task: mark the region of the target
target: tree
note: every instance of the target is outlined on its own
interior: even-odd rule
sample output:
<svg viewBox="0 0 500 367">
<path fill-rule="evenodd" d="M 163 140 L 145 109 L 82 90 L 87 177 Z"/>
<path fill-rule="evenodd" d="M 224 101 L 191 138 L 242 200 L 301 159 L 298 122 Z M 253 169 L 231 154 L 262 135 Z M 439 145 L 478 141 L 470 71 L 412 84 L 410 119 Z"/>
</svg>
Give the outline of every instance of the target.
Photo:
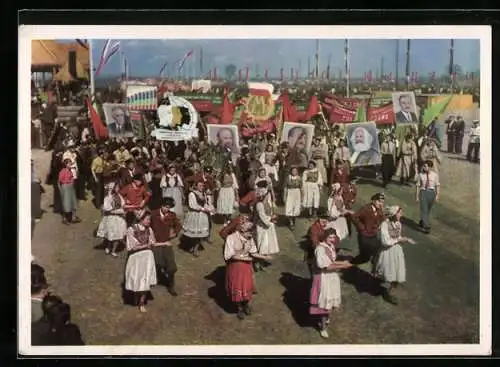
<svg viewBox="0 0 500 367">
<path fill-rule="evenodd" d="M 237 68 L 234 64 L 228 64 L 227 66 L 226 64 L 225 71 L 226 76 L 228 79 L 232 79 L 235 76 Z"/>
</svg>

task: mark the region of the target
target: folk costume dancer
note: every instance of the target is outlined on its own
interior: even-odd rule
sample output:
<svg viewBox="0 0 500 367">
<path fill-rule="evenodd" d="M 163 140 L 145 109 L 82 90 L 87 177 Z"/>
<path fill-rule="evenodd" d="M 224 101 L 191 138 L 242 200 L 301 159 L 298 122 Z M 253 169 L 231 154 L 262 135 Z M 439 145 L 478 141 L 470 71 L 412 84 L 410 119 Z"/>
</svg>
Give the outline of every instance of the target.
<svg viewBox="0 0 500 367">
<path fill-rule="evenodd" d="M 327 228 L 329 219 L 329 214 L 323 214 L 312 224 L 308 231 L 308 239 L 304 253 L 304 261 L 307 265 L 311 279 L 312 279 L 313 275 L 313 268 L 315 260 L 314 253 L 316 247 L 320 242 Z"/>
<path fill-rule="evenodd" d="M 385 196 L 383 193 L 377 193 L 371 197 L 371 202 L 364 206 L 353 215 L 353 223 L 355 224 L 358 234 L 358 240 L 359 254 L 351 260 L 351 264 L 358 265 L 363 264 L 373 260 L 379 249 L 380 245 L 377 236 L 380 225 L 385 218 L 383 211 Z"/>
<path fill-rule="evenodd" d="M 231 166 L 227 165 L 221 174 L 220 178 L 217 182 L 218 192 L 216 209 L 216 213 L 224 218 L 224 224 L 228 224 L 231 220 L 231 218 L 234 212 L 239 206 L 239 188 L 236 176 Z"/>
<path fill-rule="evenodd" d="M 340 241 L 346 238 L 349 234 L 346 216 L 354 214 L 354 212 L 346 208 L 343 198 L 342 193 L 343 189 L 339 183 L 332 184 L 332 191 L 330 196 L 327 201 L 329 217 L 329 227 L 334 228 Z"/>
<path fill-rule="evenodd" d="M 285 185 L 284 195 L 285 209 L 285 214 L 287 217 L 289 222 L 289 226 L 292 231 L 295 228 L 296 218 L 300 216 L 302 208 L 302 179 L 299 173 L 298 167 L 292 167 L 289 175 L 286 180 Z"/>
<path fill-rule="evenodd" d="M 402 235 L 402 225 L 400 221 L 403 214 L 402 208 L 398 206 L 390 206 L 385 209 L 386 218 L 380 225 L 379 235 L 381 247 L 376 259 L 373 272 L 375 276 L 381 280 L 382 294 L 384 299 L 395 306 L 398 302 L 393 293 L 394 288 L 406 281 L 406 270 L 404 253 L 401 244 L 406 243 L 415 244 L 415 241 Z"/>
<path fill-rule="evenodd" d="M 321 189 L 323 185 L 323 178 L 318 170 L 314 161 L 310 161 L 307 169 L 303 172 L 302 177 L 303 192 L 302 203 L 303 208 L 306 210 L 309 217 L 311 219 L 316 216 L 319 208 L 320 202 L 320 197 Z"/>
<path fill-rule="evenodd" d="M 118 256 L 116 252 L 120 241 L 123 241 L 126 235 L 127 229 L 127 224 L 125 218 L 125 199 L 120 194 L 120 188 L 118 183 L 108 186 L 106 196 L 105 196 L 102 208 L 103 215 L 97 230 L 96 236 L 105 240 L 106 242 L 105 253 L 114 257 Z"/>
<path fill-rule="evenodd" d="M 167 168 L 167 172 L 163 175 L 161 179 L 160 186 L 162 189 L 162 197 L 165 198 L 170 197 L 174 200 L 175 206 L 173 209 L 178 218 L 182 218 L 184 215 L 183 209 L 184 195 L 184 186 L 182 178 L 180 174 L 178 173 L 176 165 L 172 163 Z"/>
<path fill-rule="evenodd" d="M 185 179 L 186 184 L 192 184 L 196 185 L 200 181 L 204 183 L 204 194 L 206 197 L 207 205 L 209 205 L 213 208 L 214 203 L 214 199 L 213 195 L 216 188 L 215 180 L 212 174 L 213 170 L 211 166 L 205 166 L 202 171 L 195 174 Z M 211 214 L 208 218 L 209 222 L 209 235 L 203 240 L 207 245 L 211 245 L 210 235 L 213 224 Z"/>
<path fill-rule="evenodd" d="M 431 228 L 430 217 L 431 210 L 433 206 L 439 199 L 441 187 L 438 173 L 432 170 L 433 166 L 433 162 L 429 160 L 423 163 L 422 171 L 417 175 L 416 190 L 416 202 L 420 204 L 420 220 L 419 225 L 424 233 L 430 233 Z"/>
<path fill-rule="evenodd" d="M 205 193 L 205 186 L 204 182 L 200 180 L 195 185 L 191 192 L 188 195 L 188 210 L 183 225 L 183 233 L 185 237 L 189 238 L 192 242 L 190 250 L 194 257 L 199 257 L 199 251 L 203 249 L 201 242 L 210 236 L 210 216 L 214 213 L 214 208 L 211 206 Z"/>
<path fill-rule="evenodd" d="M 220 237 L 225 241 L 228 236 L 233 233 L 237 230 L 239 226 L 247 222 L 252 222 L 252 220 L 249 214 L 243 213 L 231 220 L 231 222 L 221 228 L 219 232 Z"/>
<path fill-rule="evenodd" d="M 314 250 L 314 257 L 313 278 L 310 296 L 310 314 L 313 316 L 319 316 L 320 320 L 318 324 L 321 337 L 328 338 L 327 328 L 330 323 L 330 314 L 332 310 L 337 311 L 341 304 L 341 287 L 339 273 L 342 269 L 346 269 L 352 266 L 348 261 L 336 261 L 336 246 L 338 245 L 339 239 L 334 229 L 330 228 L 323 233 L 321 240 Z"/>
<path fill-rule="evenodd" d="M 246 315 L 250 315 L 252 310 L 250 303 L 255 292 L 255 286 L 252 265 L 254 259 L 266 261 L 270 261 L 272 257 L 259 254 L 253 236 L 253 224 L 250 222 L 242 222 L 238 227 L 236 231 L 228 235 L 225 241 L 224 250 L 224 258 L 226 262 L 226 288 L 229 298 L 237 306 L 237 315 L 238 319 L 243 320 Z"/>
<path fill-rule="evenodd" d="M 81 160 L 77 152 L 76 143 L 71 139 L 66 142 L 66 148 L 62 156 L 63 161 L 67 160 L 67 159 L 71 161 L 70 170 L 73 176 L 74 180 L 74 187 L 77 200 L 85 200 L 85 193 L 84 186 L 82 189 L 82 180 L 80 177 L 81 164 Z"/>
<path fill-rule="evenodd" d="M 136 223 L 127 229 L 126 240 L 126 244 L 128 255 L 125 271 L 125 289 L 134 293 L 135 302 L 138 307 L 140 312 L 146 312 L 146 306 L 147 296 L 150 291 L 151 287 L 157 284 L 157 278 L 154 255 L 151 249 L 156 241 L 152 229 L 150 228 L 151 220 L 150 212 L 145 211 L 138 213 Z"/>
<path fill-rule="evenodd" d="M 170 196 L 162 199 L 161 207 L 151 212 L 151 228 L 155 236 L 156 242 L 152 248 L 155 259 L 156 267 L 165 279 L 168 292 L 173 296 L 178 295 L 175 285 L 175 276 L 178 270 L 175 259 L 172 240 L 177 237 L 182 227 L 175 211 L 175 201 Z"/>
<path fill-rule="evenodd" d="M 276 186 L 279 181 L 278 170 L 279 172 L 279 164 L 276 158 L 277 154 L 274 150 L 274 146 L 272 144 L 268 144 L 265 151 L 260 156 L 259 160 L 266 172 L 266 175 L 272 180 L 273 186 Z"/>
<path fill-rule="evenodd" d="M 381 146 L 381 171 L 383 187 L 385 188 L 391 181 L 395 171 L 396 153 L 396 146 L 388 134 L 384 134 L 383 139 Z"/>
<path fill-rule="evenodd" d="M 145 188 L 142 174 L 135 174 L 132 179 L 132 182 L 121 189 L 120 192 L 121 196 L 125 199 L 125 208 L 126 212 L 131 212 L 140 210 L 144 209 L 150 199 L 151 193 Z"/>
<path fill-rule="evenodd" d="M 401 184 L 410 184 L 410 181 L 414 178 L 416 173 L 417 159 L 417 148 L 416 144 L 412 138 L 412 134 L 407 134 L 400 147 L 399 160 L 397 168 L 395 175 L 399 177 Z"/>
<path fill-rule="evenodd" d="M 82 221 L 76 216 L 77 205 L 77 201 L 75 187 L 75 179 L 72 170 L 73 166 L 73 162 L 69 159 L 65 159 L 63 162 L 64 166 L 59 173 L 58 178 L 58 186 L 61 197 L 63 216 L 62 223 L 65 224 L 74 223 L 78 223 Z"/>
<path fill-rule="evenodd" d="M 312 161 L 314 161 L 324 183 L 327 183 L 328 175 L 327 173 L 328 163 L 327 159 L 328 155 L 328 149 L 326 144 L 322 144 L 320 137 L 315 137 L 312 144 L 311 151 L 311 155 Z"/>
<path fill-rule="evenodd" d="M 277 217 L 273 212 L 273 204 L 270 192 L 264 180 L 258 183 L 257 201 L 254 212 L 256 225 L 256 237 L 258 253 L 261 255 L 273 255 L 279 253 L 280 250 L 275 225 Z M 256 261 L 254 264 L 256 270 L 263 270 L 262 262 Z M 266 262 L 265 265 L 269 266 L 270 262 Z"/>
</svg>

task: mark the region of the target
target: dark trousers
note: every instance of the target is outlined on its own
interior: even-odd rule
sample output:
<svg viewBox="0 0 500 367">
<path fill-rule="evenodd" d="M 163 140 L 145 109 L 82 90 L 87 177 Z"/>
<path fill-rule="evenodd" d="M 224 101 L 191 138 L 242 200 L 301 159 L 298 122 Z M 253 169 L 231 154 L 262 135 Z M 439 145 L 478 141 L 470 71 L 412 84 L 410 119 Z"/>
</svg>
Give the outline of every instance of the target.
<svg viewBox="0 0 500 367">
<path fill-rule="evenodd" d="M 96 208 L 100 208 L 103 204 L 104 196 L 104 186 L 103 177 L 102 173 L 98 173 L 96 174 L 97 178 L 97 183 L 94 179 L 93 190 L 94 200 Z"/>
<path fill-rule="evenodd" d="M 39 182 L 32 182 L 31 185 L 31 212 L 32 218 L 37 219 L 41 218 L 42 214 L 41 205 L 41 187 Z"/>
<path fill-rule="evenodd" d="M 358 265 L 366 263 L 371 260 L 375 257 L 380 247 L 379 241 L 376 235 L 370 237 L 362 235 L 358 232 L 358 240 L 359 254 L 351 260 L 351 264 Z"/>
<path fill-rule="evenodd" d="M 457 134 L 457 136 L 455 138 L 455 153 L 460 154 L 462 154 L 463 141 L 464 135 L 462 134 Z"/>
<path fill-rule="evenodd" d="M 453 133 L 448 133 L 447 136 L 447 151 L 450 153 L 455 153 L 456 143 L 456 135 Z"/>
<path fill-rule="evenodd" d="M 425 229 L 430 229 L 430 213 L 436 197 L 436 193 L 435 190 L 425 189 L 421 189 L 419 193 L 420 215 L 422 224 Z"/>
<path fill-rule="evenodd" d="M 472 162 L 476 163 L 479 161 L 479 157 L 480 143 L 470 143 L 468 144 L 467 155 L 467 160 Z"/>
<path fill-rule="evenodd" d="M 383 185 L 386 186 L 392 179 L 393 173 L 394 175 L 395 167 L 394 156 L 391 154 L 383 154 L 382 157 L 381 173 L 382 175 Z"/>
</svg>

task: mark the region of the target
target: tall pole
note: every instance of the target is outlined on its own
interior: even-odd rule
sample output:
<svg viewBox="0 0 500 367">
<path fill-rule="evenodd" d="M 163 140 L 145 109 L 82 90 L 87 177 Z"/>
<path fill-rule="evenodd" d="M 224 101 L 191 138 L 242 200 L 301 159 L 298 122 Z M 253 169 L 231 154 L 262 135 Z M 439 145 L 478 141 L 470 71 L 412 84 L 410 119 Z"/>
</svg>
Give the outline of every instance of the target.
<svg viewBox="0 0 500 367">
<path fill-rule="evenodd" d="M 452 38 L 450 41 L 450 56 L 449 69 L 450 81 L 451 93 L 453 93 L 454 81 L 454 41 Z"/>
<path fill-rule="evenodd" d="M 298 74 L 300 80 L 301 76 L 302 62 L 300 58 L 298 61 Z"/>
<path fill-rule="evenodd" d="M 410 39 L 407 39 L 406 61 L 406 66 L 405 70 L 406 78 L 406 88 L 408 91 L 410 84 L 410 41 L 411 43 Z"/>
<path fill-rule="evenodd" d="M 310 56 L 308 56 L 307 72 L 307 78 L 309 78 L 311 73 Z"/>
<path fill-rule="evenodd" d="M 349 87 L 350 81 L 349 58 L 349 43 L 348 39 L 345 39 L 344 46 L 344 51 L 345 71 L 345 81 L 346 93 L 346 97 L 349 98 L 350 94 L 350 85 Z"/>
<path fill-rule="evenodd" d="M 201 78 L 204 74 L 203 73 L 204 70 L 203 69 L 203 49 L 204 48 L 200 47 L 200 76 Z"/>
<path fill-rule="evenodd" d="M 382 57 L 381 60 L 380 75 L 380 79 L 383 80 L 384 80 L 384 57 Z"/>
<path fill-rule="evenodd" d="M 320 63 L 319 59 L 320 45 L 319 40 L 316 40 L 316 52 L 315 59 L 316 63 L 315 68 L 315 73 L 316 79 L 319 79 L 319 71 Z"/>
<path fill-rule="evenodd" d="M 89 79 L 91 99 L 95 94 L 95 88 L 94 71 L 93 50 L 93 43 L 92 39 L 88 39 L 89 53 Z"/>
<path fill-rule="evenodd" d="M 395 86 L 396 90 L 398 89 L 399 73 L 399 39 L 397 39 L 396 42 L 395 69 Z"/>
</svg>

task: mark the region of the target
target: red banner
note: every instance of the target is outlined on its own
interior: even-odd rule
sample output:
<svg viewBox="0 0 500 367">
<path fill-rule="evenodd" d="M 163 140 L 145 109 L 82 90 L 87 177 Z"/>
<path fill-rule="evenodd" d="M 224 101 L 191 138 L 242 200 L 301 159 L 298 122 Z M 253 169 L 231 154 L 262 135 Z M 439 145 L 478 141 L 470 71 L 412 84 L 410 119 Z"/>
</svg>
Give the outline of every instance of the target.
<svg viewBox="0 0 500 367">
<path fill-rule="evenodd" d="M 368 121 L 373 121 L 379 124 L 390 124 L 395 122 L 395 118 L 393 110 L 393 107 L 392 103 L 381 107 L 375 108 L 377 107 L 372 107 L 368 108 L 368 112 L 367 117 Z"/>
<path fill-rule="evenodd" d="M 332 95 L 328 95 L 324 97 L 324 103 L 326 106 L 326 108 L 331 108 L 331 106 L 338 106 L 342 108 L 355 109 L 357 109 L 361 103 L 361 100 L 356 98 L 349 98 L 339 97 Z"/>
<path fill-rule="evenodd" d="M 212 112 L 215 108 L 214 104 L 210 101 L 198 100 L 191 100 L 190 102 L 193 106 L 198 112 Z"/>
<path fill-rule="evenodd" d="M 342 122 L 351 122 L 355 119 L 356 111 L 336 105 L 333 105 L 329 112 L 329 121 L 333 123 Z"/>
</svg>

